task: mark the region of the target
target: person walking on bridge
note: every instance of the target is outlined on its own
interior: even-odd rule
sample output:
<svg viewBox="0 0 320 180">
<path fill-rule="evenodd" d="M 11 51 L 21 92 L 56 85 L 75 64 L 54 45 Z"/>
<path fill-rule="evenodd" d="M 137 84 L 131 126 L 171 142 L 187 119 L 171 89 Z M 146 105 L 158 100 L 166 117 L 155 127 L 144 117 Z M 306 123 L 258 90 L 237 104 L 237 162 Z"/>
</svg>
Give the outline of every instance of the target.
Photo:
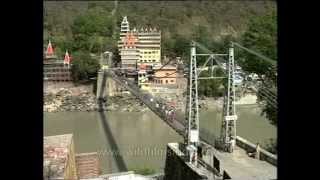
<svg viewBox="0 0 320 180">
<path fill-rule="evenodd" d="M 260 159 L 260 146 L 258 142 L 256 148 L 255 157 L 256 159 Z"/>
<path fill-rule="evenodd" d="M 232 137 L 230 141 L 230 152 L 233 152 L 236 144 L 236 141 L 234 137 Z"/>
</svg>

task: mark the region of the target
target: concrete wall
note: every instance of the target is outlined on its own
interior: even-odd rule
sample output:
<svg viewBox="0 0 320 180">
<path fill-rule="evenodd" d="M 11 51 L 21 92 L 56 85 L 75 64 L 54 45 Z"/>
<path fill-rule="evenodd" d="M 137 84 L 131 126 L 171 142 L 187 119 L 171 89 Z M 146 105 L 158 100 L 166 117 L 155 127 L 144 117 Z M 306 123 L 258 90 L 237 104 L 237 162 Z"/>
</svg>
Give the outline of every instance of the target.
<svg viewBox="0 0 320 180">
<path fill-rule="evenodd" d="M 67 161 L 65 170 L 64 175 L 64 179 L 67 179 L 74 180 L 78 179 L 77 174 L 76 168 L 75 153 L 74 143 L 72 139 L 69 149 L 69 152 Z"/>
<path fill-rule="evenodd" d="M 167 146 L 166 160 L 165 165 L 165 175 L 164 180 L 201 180 L 206 179 L 206 177 L 202 177 L 190 168 L 184 161 L 181 156 L 177 155 L 170 147 L 171 146 Z"/>
<path fill-rule="evenodd" d="M 248 152 L 254 152 L 256 148 L 256 145 L 243 138 L 239 136 L 237 136 L 236 140 L 236 144 L 240 147 L 244 149 Z M 277 164 L 277 156 L 273 154 L 262 148 L 260 148 L 260 160 L 263 160 L 269 162 L 271 164 L 276 166 Z"/>
</svg>

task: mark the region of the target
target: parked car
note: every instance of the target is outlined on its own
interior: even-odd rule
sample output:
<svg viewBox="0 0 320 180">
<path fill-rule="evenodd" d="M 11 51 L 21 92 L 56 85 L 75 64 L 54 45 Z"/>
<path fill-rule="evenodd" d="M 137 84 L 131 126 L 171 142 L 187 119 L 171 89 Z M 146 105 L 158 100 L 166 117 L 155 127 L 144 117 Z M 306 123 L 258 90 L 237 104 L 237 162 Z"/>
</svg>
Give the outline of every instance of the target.
<svg viewBox="0 0 320 180">
<path fill-rule="evenodd" d="M 237 86 L 242 84 L 243 82 L 244 77 L 243 79 L 243 77 L 239 75 L 235 75 L 234 82 L 235 85 Z"/>
<path fill-rule="evenodd" d="M 252 73 L 250 74 L 246 77 L 247 82 L 248 81 L 256 81 L 260 80 L 259 76 L 257 74 L 253 73 Z"/>
</svg>

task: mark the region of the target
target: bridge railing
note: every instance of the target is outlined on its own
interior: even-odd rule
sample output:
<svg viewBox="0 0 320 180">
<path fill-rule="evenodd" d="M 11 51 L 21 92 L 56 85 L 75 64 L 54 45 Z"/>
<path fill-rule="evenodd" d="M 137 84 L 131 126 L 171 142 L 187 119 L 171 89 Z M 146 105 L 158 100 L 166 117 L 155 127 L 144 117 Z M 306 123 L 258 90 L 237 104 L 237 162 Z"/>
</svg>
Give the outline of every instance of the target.
<svg viewBox="0 0 320 180">
<path fill-rule="evenodd" d="M 177 132 L 181 135 L 183 136 L 184 134 L 184 125 L 180 122 L 183 122 L 181 120 L 177 121 L 175 121 L 179 123 L 174 123 L 170 117 L 166 115 L 166 110 L 170 109 L 168 106 L 161 102 L 164 102 L 158 98 L 155 98 L 150 94 L 146 92 L 141 91 L 135 84 L 135 83 L 123 77 L 116 75 L 114 72 L 110 71 L 108 73 L 114 80 L 127 89 L 134 95 L 137 97 L 148 107 L 163 120 Z M 156 105 L 157 103 L 159 106 L 158 108 Z M 161 103 L 161 108 L 160 106 Z"/>
<path fill-rule="evenodd" d="M 123 77 L 117 75 L 113 72 L 110 72 L 110 75 L 116 80 L 123 85 L 142 101 L 145 104 L 155 113 L 162 119 L 168 123 L 171 127 L 173 126 L 172 121 L 169 116 L 166 115 L 165 111 L 169 109 L 170 109 L 170 107 L 166 105 L 166 101 L 164 99 L 157 97 L 158 98 L 153 97 L 150 93 L 142 91 L 137 87 L 135 83 Z M 203 128 L 200 128 L 200 139 L 213 146 L 215 145 L 216 136 L 208 130 Z M 178 111 L 176 111 L 175 115 L 174 120 L 185 126 L 185 117 L 182 112 Z M 178 130 L 180 135 L 184 135 L 184 132 L 181 132 L 181 129 L 176 129 L 178 127 L 173 127 L 176 131 Z M 153 102 L 150 101 L 151 97 L 153 100 Z M 156 104 L 160 105 L 158 106 L 160 107 L 156 107 Z"/>
<path fill-rule="evenodd" d="M 237 136 L 236 139 L 236 144 L 240 147 L 248 152 L 254 152 L 256 149 L 256 145 L 243 138 L 239 136 Z M 277 156 L 273 154 L 262 148 L 260 148 L 260 155 L 259 159 L 262 160 L 266 161 L 276 166 L 277 164 Z"/>
</svg>

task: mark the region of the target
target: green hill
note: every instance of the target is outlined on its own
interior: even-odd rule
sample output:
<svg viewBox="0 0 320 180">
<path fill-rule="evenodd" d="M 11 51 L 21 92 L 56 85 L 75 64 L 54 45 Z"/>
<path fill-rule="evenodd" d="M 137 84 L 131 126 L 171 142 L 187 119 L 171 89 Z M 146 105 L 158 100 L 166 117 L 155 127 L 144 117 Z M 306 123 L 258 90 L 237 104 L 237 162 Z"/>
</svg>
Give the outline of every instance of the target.
<svg viewBox="0 0 320 180">
<path fill-rule="evenodd" d="M 112 35 L 104 35 L 110 37 L 99 38 L 103 43 L 108 45 L 107 50 L 115 45 L 120 24 L 123 16 L 127 16 L 131 27 L 142 27 L 155 26 L 162 30 L 163 55 L 168 55 L 173 47 L 177 39 L 181 38 L 185 41 L 193 39 L 201 39 L 206 42 L 214 41 L 218 41 L 222 38 L 229 35 L 236 38 L 240 36 L 246 29 L 249 17 L 263 15 L 270 7 L 275 9 L 276 3 L 273 1 L 216 1 L 213 0 L 209 1 L 118 1 L 118 5 L 114 15 L 111 18 L 111 13 L 115 6 L 114 1 L 96 2 L 72 2 L 44 1 L 44 45 L 49 38 L 59 47 L 57 51 L 62 51 L 63 47 L 75 50 L 80 49 L 69 47 L 76 43 L 73 32 L 72 25 L 79 16 L 84 15 L 90 11 L 96 11 L 99 16 L 112 19 Z M 92 34 L 86 38 L 94 39 Z M 174 55 L 181 55 L 178 51 Z M 94 50 L 90 49 L 93 53 L 98 50 Z M 94 34 L 97 36 L 103 36 L 101 35 Z"/>
</svg>

